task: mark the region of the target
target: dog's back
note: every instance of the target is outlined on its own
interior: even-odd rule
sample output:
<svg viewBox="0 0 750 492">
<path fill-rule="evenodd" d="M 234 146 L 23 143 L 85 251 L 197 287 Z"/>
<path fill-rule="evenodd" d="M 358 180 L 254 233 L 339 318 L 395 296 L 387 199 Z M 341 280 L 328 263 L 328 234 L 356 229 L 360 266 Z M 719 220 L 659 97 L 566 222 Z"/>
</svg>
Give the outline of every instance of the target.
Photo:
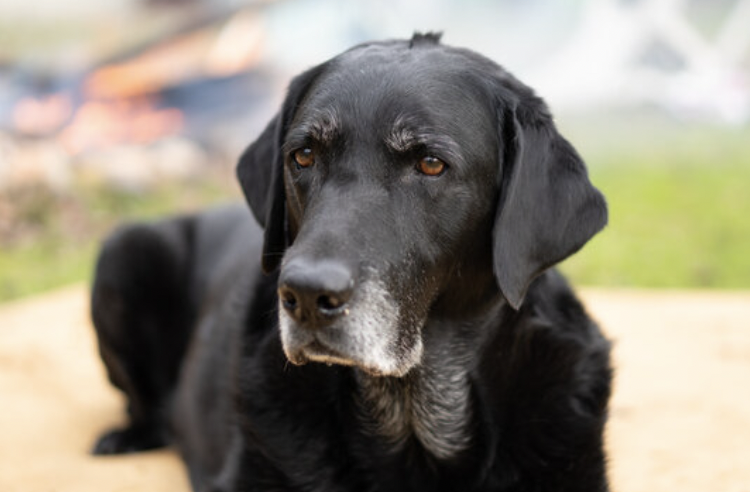
<svg viewBox="0 0 750 492">
<path fill-rule="evenodd" d="M 245 260 L 260 254 L 262 233 L 246 208 L 238 205 L 213 208 L 199 214 L 184 215 L 154 222 L 134 223 L 121 226 L 104 242 L 96 267 L 91 306 L 93 323 L 97 333 L 100 352 L 111 382 L 125 393 L 128 399 L 129 426 L 106 433 L 93 448 L 96 454 L 110 454 L 160 447 L 170 441 L 170 407 L 190 345 L 195 342 L 193 334 L 201 323 L 211 318 L 238 281 L 252 276 L 254 263 Z"/>
</svg>

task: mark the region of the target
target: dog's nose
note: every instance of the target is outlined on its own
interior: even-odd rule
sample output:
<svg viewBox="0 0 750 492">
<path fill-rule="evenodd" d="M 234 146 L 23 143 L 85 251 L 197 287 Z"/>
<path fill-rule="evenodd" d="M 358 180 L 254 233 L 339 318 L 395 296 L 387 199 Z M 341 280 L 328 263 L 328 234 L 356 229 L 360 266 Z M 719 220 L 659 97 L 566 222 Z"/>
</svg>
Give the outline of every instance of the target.
<svg viewBox="0 0 750 492">
<path fill-rule="evenodd" d="M 300 258 L 296 258 L 287 263 L 282 270 L 279 280 L 279 296 L 284 309 L 296 321 L 307 328 L 319 328 L 328 324 L 338 317 L 347 312 L 346 304 L 351 297 L 354 286 L 354 277 L 352 271 L 346 264 L 335 261 L 311 261 Z"/>
</svg>

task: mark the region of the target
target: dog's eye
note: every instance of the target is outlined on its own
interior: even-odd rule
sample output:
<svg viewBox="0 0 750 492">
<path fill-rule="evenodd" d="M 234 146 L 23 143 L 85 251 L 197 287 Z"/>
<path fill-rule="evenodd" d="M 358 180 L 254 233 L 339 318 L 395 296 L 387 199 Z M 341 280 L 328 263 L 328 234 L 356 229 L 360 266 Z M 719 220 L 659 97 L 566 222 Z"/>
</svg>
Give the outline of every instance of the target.
<svg viewBox="0 0 750 492">
<path fill-rule="evenodd" d="M 293 154 L 293 158 L 296 164 L 301 168 L 305 168 L 309 167 L 313 165 L 315 161 L 315 156 L 313 150 L 310 148 L 301 148 L 303 149 L 296 150 Z"/>
<path fill-rule="evenodd" d="M 420 160 L 417 166 L 417 170 L 421 173 L 428 176 L 437 176 L 443 173 L 447 165 L 441 160 L 435 157 L 430 156 L 426 156 Z"/>
</svg>

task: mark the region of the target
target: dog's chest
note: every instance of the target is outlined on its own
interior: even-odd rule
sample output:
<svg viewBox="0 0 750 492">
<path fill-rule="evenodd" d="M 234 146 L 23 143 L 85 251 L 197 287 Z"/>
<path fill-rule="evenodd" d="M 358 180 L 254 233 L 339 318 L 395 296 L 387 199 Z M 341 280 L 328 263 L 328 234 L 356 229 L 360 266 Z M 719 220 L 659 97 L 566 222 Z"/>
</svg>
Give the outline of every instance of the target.
<svg viewBox="0 0 750 492">
<path fill-rule="evenodd" d="M 411 437 L 419 441 L 426 451 L 440 459 L 450 459 L 471 445 L 470 423 L 471 415 L 470 389 L 466 370 L 449 361 L 442 365 L 421 367 L 405 378 L 388 378 L 360 375 L 360 406 L 365 427 L 368 433 L 385 442 L 395 451 L 400 451 Z"/>
</svg>

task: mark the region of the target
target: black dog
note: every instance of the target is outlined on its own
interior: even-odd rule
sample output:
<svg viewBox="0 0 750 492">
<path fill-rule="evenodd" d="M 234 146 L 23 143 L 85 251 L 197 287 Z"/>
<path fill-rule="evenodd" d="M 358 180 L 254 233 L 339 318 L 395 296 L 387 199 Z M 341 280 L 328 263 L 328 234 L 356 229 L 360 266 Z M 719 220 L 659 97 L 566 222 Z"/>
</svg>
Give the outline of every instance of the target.
<svg viewBox="0 0 750 492">
<path fill-rule="evenodd" d="M 544 102 L 496 64 L 472 52 L 440 45 L 437 35 L 416 35 L 412 40 L 361 44 L 293 80 L 280 113 L 241 158 L 237 174 L 259 227 L 244 208 L 225 208 L 157 223 L 125 227 L 111 237 L 101 253 L 93 293 L 93 316 L 109 377 L 128 397 L 130 426 L 104 435 L 94 452 L 117 453 L 175 444 L 184 456 L 195 490 L 290 491 L 608 491 L 602 438 L 610 389 L 609 345 L 559 274 L 547 269 L 576 251 L 607 222 L 605 200 L 590 183 L 582 160 L 555 128 Z"/>
</svg>

